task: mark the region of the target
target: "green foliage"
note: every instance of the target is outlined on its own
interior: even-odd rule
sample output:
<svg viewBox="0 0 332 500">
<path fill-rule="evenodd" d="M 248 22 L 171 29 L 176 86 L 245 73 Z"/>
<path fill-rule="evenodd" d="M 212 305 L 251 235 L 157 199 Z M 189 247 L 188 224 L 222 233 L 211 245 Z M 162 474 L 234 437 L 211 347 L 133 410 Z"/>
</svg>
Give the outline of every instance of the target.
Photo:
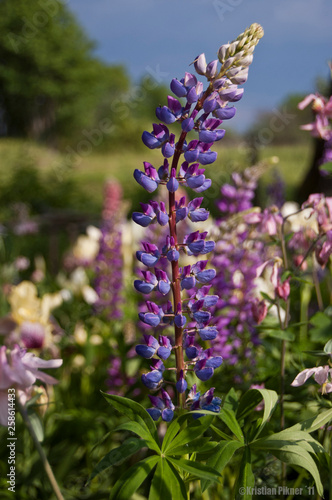
<svg viewBox="0 0 332 500">
<path fill-rule="evenodd" d="M 104 394 L 109 403 L 120 412 L 131 420 L 115 430 L 129 430 L 142 437 L 126 441 L 118 448 L 111 450 L 101 461 L 90 476 L 90 480 L 107 468 L 116 465 L 146 446 L 153 454 L 141 460 L 124 473 L 113 487 L 110 498 L 128 499 L 152 473 L 149 499 L 165 498 L 186 500 L 187 484 L 196 479 L 200 479 L 202 492 L 217 482 L 222 472 L 236 454 L 240 460 L 234 494 L 236 499 L 244 498 L 248 500 L 252 499 L 251 488 L 255 487 L 254 456 L 258 453 L 271 454 L 283 462 L 294 467 L 300 466 L 310 473 L 314 480 L 319 495 L 323 495 L 323 487 L 316 461 L 326 456 L 325 448 L 310 434 L 332 419 L 332 409 L 327 411 L 282 431 L 273 434 L 268 424 L 277 405 L 278 397 L 275 391 L 264 389 L 252 389 L 245 393 L 239 401 L 233 388 L 225 397 L 226 407 L 222 408 L 218 414 L 205 410 L 200 410 L 183 414 L 177 418 L 169 425 L 161 446 L 155 433 L 156 428 L 150 416 L 142 406 L 126 398 Z M 264 402 L 263 417 L 255 410 L 260 401 Z M 221 431 L 218 422 L 223 423 L 231 434 Z M 211 440 L 211 433 L 221 438 L 220 442 Z M 194 414 L 200 414 L 202 418 L 192 419 Z M 209 436 L 203 436 L 207 431 Z"/>
</svg>

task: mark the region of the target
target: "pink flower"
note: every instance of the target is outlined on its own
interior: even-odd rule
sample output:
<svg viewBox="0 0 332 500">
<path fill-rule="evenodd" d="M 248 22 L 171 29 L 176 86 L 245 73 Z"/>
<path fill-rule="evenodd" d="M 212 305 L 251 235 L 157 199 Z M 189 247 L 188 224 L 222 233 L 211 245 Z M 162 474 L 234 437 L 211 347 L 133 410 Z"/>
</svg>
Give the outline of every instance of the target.
<svg viewBox="0 0 332 500">
<path fill-rule="evenodd" d="M 294 380 L 291 384 L 292 386 L 297 387 L 303 385 L 313 374 L 315 380 L 321 387 L 322 394 L 324 394 L 332 392 L 332 369 L 327 365 L 322 366 L 306 369 L 302 371 L 296 376 Z"/>
<path fill-rule="evenodd" d="M 310 94 L 302 101 L 298 104 L 298 108 L 302 110 L 312 102 L 312 109 L 316 115 L 314 122 L 301 126 L 301 129 L 310 131 L 312 136 L 321 138 L 327 141 L 332 138 L 332 131 L 329 125 L 329 121 L 332 117 L 332 97 L 328 100 L 324 97 L 318 94 Z"/>
<path fill-rule="evenodd" d="M 37 379 L 41 380 L 47 384 L 55 384 L 59 381 L 49 375 L 38 370 L 46 368 L 56 368 L 62 365 L 63 360 L 59 359 L 55 359 L 46 361 L 39 358 L 16 345 L 13 350 L 7 350 L 6 346 L 0 347 L 0 424 L 6 426 L 8 421 L 8 388 L 14 388 L 19 389 L 25 392 L 34 384 Z"/>
</svg>

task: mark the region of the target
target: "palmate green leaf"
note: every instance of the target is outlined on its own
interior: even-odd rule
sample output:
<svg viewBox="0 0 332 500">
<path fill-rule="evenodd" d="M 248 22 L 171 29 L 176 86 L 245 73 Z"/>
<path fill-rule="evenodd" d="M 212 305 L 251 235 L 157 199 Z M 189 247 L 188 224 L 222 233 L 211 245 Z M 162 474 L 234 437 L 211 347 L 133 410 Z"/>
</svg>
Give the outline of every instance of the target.
<svg viewBox="0 0 332 500">
<path fill-rule="evenodd" d="M 159 440 L 155 423 L 150 415 L 143 406 L 138 403 L 127 398 L 115 395 L 108 394 L 101 391 L 108 403 L 121 413 L 127 416 L 130 420 L 135 421 L 139 423 L 143 420 L 146 425 L 146 427 L 157 444 L 159 444 Z"/>
<path fill-rule="evenodd" d="M 163 440 L 161 450 L 163 452 L 167 449 L 172 440 L 174 439 L 189 416 L 189 414 L 184 414 L 173 420 L 169 426 Z"/>
<path fill-rule="evenodd" d="M 299 446 L 294 446 L 292 451 L 286 450 L 271 450 L 271 453 L 277 458 L 286 464 L 299 466 L 307 470 L 311 474 L 315 481 L 316 486 L 318 495 L 323 496 L 324 489 L 321 481 L 319 472 L 315 462 L 308 452 Z"/>
<path fill-rule="evenodd" d="M 227 426 L 233 433 L 242 444 L 244 442 L 244 438 L 243 433 L 239 424 L 233 411 L 223 408 L 221 408 L 220 413 L 217 414 L 218 416 Z"/>
<path fill-rule="evenodd" d="M 151 434 L 148 429 L 145 423 L 141 420 L 140 422 L 131 421 L 125 422 L 116 428 L 113 432 L 123 431 L 124 430 L 132 432 L 139 436 L 141 438 L 145 440 L 146 446 L 160 454 L 160 447 L 151 436 Z"/>
<path fill-rule="evenodd" d="M 219 481 L 220 474 L 216 471 L 210 467 L 201 463 L 188 460 L 181 458 L 180 459 L 173 457 L 168 456 L 167 458 L 172 464 L 186 472 L 187 472 L 201 479 L 206 479 L 212 481 Z"/>
<path fill-rule="evenodd" d="M 222 471 L 229 462 L 233 456 L 236 450 L 240 449 L 243 445 L 238 441 L 232 440 L 234 441 L 221 441 L 218 445 L 214 450 L 212 454 L 207 461 L 207 465 L 212 468 L 221 474 Z M 204 479 L 201 482 L 202 493 L 212 484 L 211 481 Z"/>
<path fill-rule="evenodd" d="M 112 489 L 109 500 L 129 500 L 134 493 L 136 491 L 160 460 L 159 456 L 154 455 L 147 458 L 137 463 L 128 469 L 120 478 Z"/>
<path fill-rule="evenodd" d="M 165 458 L 160 458 L 160 459 L 153 478 L 148 499 L 151 500 L 187 500 L 187 496 L 186 487 L 182 479 L 172 465 Z"/>
<path fill-rule="evenodd" d="M 112 466 L 119 464 L 128 458 L 147 445 L 144 440 L 132 437 L 126 440 L 120 447 L 113 449 L 103 457 L 103 458 L 97 465 L 94 469 L 89 478 L 86 484 L 87 484 L 95 477 L 103 471 Z"/>
<path fill-rule="evenodd" d="M 313 432 L 317 430 L 329 422 L 332 418 L 332 409 L 324 411 L 313 417 L 304 421 L 297 423 L 286 430 L 291 432 L 300 430 L 305 431 L 309 433 Z"/>
<path fill-rule="evenodd" d="M 255 484 L 255 479 L 254 475 L 252 471 L 251 462 L 251 453 L 250 448 L 246 445 L 241 461 L 239 475 L 235 487 L 235 500 L 251 500 L 252 496 L 249 492 L 251 491 L 250 488 L 253 488 Z"/>
<path fill-rule="evenodd" d="M 202 419 L 198 419 L 193 421 L 188 424 L 186 428 L 181 431 L 169 444 L 163 451 L 166 455 L 172 454 L 174 449 L 181 445 L 182 446 L 192 441 L 196 438 L 202 435 L 210 426 L 212 422 L 214 417 L 207 416 Z"/>
<path fill-rule="evenodd" d="M 264 409 L 262 421 L 260 426 L 254 438 L 258 436 L 266 424 L 268 420 L 272 414 L 276 406 L 278 400 L 278 396 L 276 392 L 272 390 L 264 389 L 251 389 L 247 391 L 241 399 L 236 416 L 238 421 L 245 417 L 255 409 L 259 402 L 263 399 L 264 401 Z"/>
</svg>

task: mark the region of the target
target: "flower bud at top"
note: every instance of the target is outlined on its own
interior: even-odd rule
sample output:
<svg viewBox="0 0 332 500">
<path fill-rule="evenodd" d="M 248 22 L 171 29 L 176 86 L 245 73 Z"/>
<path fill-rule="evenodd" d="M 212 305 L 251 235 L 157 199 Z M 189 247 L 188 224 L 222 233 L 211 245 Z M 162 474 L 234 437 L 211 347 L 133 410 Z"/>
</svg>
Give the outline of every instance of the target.
<svg viewBox="0 0 332 500">
<path fill-rule="evenodd" d="M 207 63 L 206 62 L 205 54 L 203 53 L 196 57 L 195 62 L 194 60 L 194 65 L 196 72 L 200 75 L 205 75 Z"/>
</svg>

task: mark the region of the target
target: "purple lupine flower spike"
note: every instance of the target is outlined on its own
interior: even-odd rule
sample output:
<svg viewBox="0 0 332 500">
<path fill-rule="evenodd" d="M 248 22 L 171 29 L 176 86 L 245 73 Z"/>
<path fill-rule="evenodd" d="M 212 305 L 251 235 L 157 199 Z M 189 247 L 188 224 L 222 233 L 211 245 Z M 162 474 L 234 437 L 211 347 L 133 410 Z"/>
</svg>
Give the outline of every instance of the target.
<svg viewBox="0 0 332 500">
<path fill-rule="evenodd" d="M 219 49 L 217 59 L 207 63 L 203 53 L 194 60 L 195 71 L 207 79 L 207 87 L 192 74 L 187 71 L 182 79 L 172 79 L 170 87 L 175 97 L 168 96 L 166 105 L 156 108 L 156 117 L 163 123 L 153 124 L 152 132 L 143 131 L 142 140 L 149 149 L 160 149 L 165 159 L 158 171 L 149 163 L 144 163 L 144 172 L 136 170 L 134 176 L 138 183 L 149 192 L 155 192 L 160 185 L 166 185 L 168 200 L 152 200 L 148 203 L 141 203 L 142 211 L 133 213 L 133 220 L 142 227 L 168 228 L 168 234 L 163 233 L 162 243 L 157 245 L 157 240 L 142 243 L 143 249 L 137 252 L 137 258 L 148 270 L 141 271 L 143 279 L 135 280 L 134 287 L 143 294 L 157 294 L 156 303 L 149 299 L 138 315 L 146 327 L 164 329 L 173 328 L 174 339 L 162 333 L 157 339 L 154 335 L 144 335 L 145 344 L 139 344 L 136 348 L 137 353 L 150 361 L 150 372 L 142 374 L 142 381 L 146 387 L 153 390 L 160 389 L 160 396 L 149 396 L 153 407 L 147 410 L 155 421 L 161 418 L 168 423 L 173 418 L 175 407 L 165 387 L 169 382 L 176 389 L 178 406 L 182 408 L 219 410 L 221 400 L 214 396 L 214 389 L 209 389 L 202 397 L 194 384 L 186 399 L 187 382 L 186 378 L 189 368 L 202 382 L 210 379 L 223 360 L 219 353 L 213 354 L 211 347 L 204 350 L 200 342 L 215 341 L 218 335 L 218 325 L 214 324 L 212 311 L 220 302 L 219 296 L 210 294 L 211 282 L 215 279 L 216 271 L 207 266 L 207 260 L 199 260 L 200 256 L 213 252 L 215 248 L 215 242 L 208 239 L 208 233 L 197 231 L 181 234 L 181 225 L 206 221 L 210 213 L 202 207 L 203 197 L 195 198 L 188 202 L 181 192 L 182 185 L 200 194 L 211 186 L 211 179 L 205 177 L 205 169 L 200 165 L 210 165 L 218 158 L 212 146 L 224 137 L 225 130 L 221 128 L 222 120 L 233 118 L 236 109 L 228 104 L 241 99 L 243 92 L 237 85 L 246 81 L 253 50 L 263 33 L 261 27 L 255 24 L 238 37 L 235 44 L 227 44 Z M 181 253 L 199 258 L 180 268 Z M 178 140 L 166 126 L 171 124 L 180 128 Z M 187 133 L 197 135 L 187 143 Z M 169 367 L 174 357 L 176 367 Z M 162 305 L 157 304 L 162 296 Z M 172 157 L 171 166 L 167 159 Z M 168 299 L 171 293 L 172 302 Z"/>
</svg>

